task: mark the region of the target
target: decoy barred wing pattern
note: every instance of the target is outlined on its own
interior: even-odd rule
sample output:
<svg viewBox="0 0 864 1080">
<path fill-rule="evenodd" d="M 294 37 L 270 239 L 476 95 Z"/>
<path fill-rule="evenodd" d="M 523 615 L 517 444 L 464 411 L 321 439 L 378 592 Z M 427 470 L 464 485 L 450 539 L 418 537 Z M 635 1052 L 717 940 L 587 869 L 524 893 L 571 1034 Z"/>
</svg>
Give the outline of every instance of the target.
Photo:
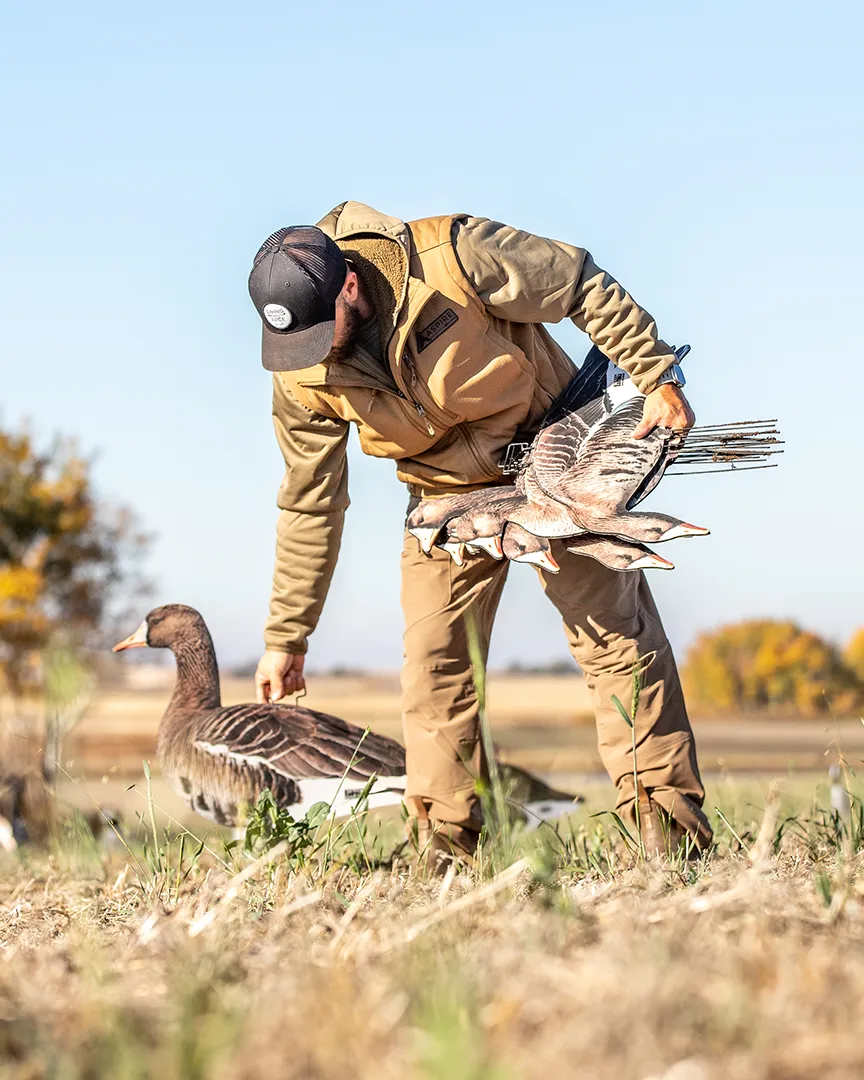
<svg viewBox="0 0 864 1080">
<path fill-rule="evenodd" d="M 555 473 L 548 463 L 562 461 L 567 455 L 560 449 L 568 443 L 569 430 L 576 425 L 566 421 L 549 429 L 539 440 L 533 464 L 534 474 L 546 493 L 573 509 L 578 519 L 583 516 L 592 521 L 610 512 L 623 512 L 647 477 L 655 472 L 670 439 L 657 428 L 643 439 L 634 440 L 631 435 L 642 417 L 643 400 L 633 398 L 610 414 L 601 415 L 576 446 L 571 465 Z"/>
<path fill-rule="evenodd" d="M 291 706 L 249 704 L 222 709 L 201 718 L 192 737 L 195 748 L 211 755 L 232 759 L 239 764 L 259 765 L 294 780 L 341 777 L 364 781 L 376 776 L 397 776 L 405 773 L 404 749 L 392 740 L 371 732 L 365 732 L 327 714 Z"/>
<path fill-rule="evenodd" d="M 534 442 L 527 468 L 546 491 L 578 465 L 583 445 L 591 433 L 607 414 L 604 404 L 604 399 L 600 398 L 579 410 L 568 414 L 560 420 L 541 429 Z"/>
</svg>

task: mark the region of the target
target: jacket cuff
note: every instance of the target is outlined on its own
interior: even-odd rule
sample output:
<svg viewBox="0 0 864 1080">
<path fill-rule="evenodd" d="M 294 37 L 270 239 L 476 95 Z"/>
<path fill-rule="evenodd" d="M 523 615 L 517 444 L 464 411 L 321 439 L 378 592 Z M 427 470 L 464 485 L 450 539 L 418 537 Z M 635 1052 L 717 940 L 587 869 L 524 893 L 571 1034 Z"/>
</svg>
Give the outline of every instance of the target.
<svg viewBox="0 0 864 1080">
<path fill-rule="evenodd" d="M 267 631 L 264 636 L 264 641 L 266 649 L 270 651 L 280 652 L 293 655 L 305 655 L 308 650 L 308 642 L 304 639 L 293 639 L 289 636 L 270 631 Z"/>
<path fill-rule="evenodd" d="M 676 354 L 672 353 L 659 359 L 650 368 L 631 377 L 633 383 L 642 394 L 649 395 L 657 386 L 657 382 L 663 374 L 677 362 Z"/>
</svg>

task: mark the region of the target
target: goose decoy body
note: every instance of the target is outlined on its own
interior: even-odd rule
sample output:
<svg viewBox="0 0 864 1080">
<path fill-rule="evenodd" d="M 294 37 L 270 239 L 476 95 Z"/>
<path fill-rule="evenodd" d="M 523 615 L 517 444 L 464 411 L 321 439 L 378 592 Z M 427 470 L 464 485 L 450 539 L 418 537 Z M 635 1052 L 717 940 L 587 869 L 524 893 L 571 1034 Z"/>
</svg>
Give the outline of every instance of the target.
<svg viewBox="0 0 864 1080">
<path fill-rule="evenodd" d="M 525 503 L 525 496 L 511 489 L 503 489 L 507 494 L 494 496 L 491 491 L 475 501 L 470 508 L 447 522 L 446 528 L 448 539 L 464 544 L 470 548 L 482 550 L 497 559 L 503 558 L 502 537 L 509 511 Z"/>
<path fill-rule="evenodd" d="M 563 538 L 578 535 L 586 531 L 577 520 L 567 505 L 548 495 L 537 481 L 529 467 L 523 478 L 524 489 L 526 497 L 522 503 L 515 505 L 508 510 L 507 520 L 540 537 L 549 538 Z"/>
<path fill-rule="evenodd" d="M 377 808 L 401 803 L 405 792 L 405 750 L 396 740 L 358 728 L 337 717 L 307 708 L 279 703 L 222 706 L 218 668 L 211 637 L 201 614 L 187 605 L 169 604 L 152 610 L 134 633 L 113 647 L 115 652 L 145 646 L 172 649 L 177 665 L 177 683 L 157 733 L 157 756 L 165 779 L 194 811 L 222 826 L 242 826 L 247 807 L 255 804 L 261 792 L 269 788 L 279 805 L 299 817 L 317 802 L 327 802 L 336 817 L 350 813 L 362 792 L 368 788 L 368 807 Z M 541 816 L 547 803 L 548 821 L 561 816 L 560 800 L 567 800 L 568 812 L 578 805 L 578 797 L 559 792 L 551 800 L 547 784 L 517 766 L 506 766 L 526 794 L 526 815 L 532 801 L 539 804 L 530 812 Z"/>
<path fill-rule="evenodd" d="M 592 534 L 583 534 L 564 541 L 569 552 L 590 557 L 610 569 L 621 571 L 650 569 L 675 569 L 673 564 L 642 545 L 633 544 L 613 537 L 605 537 Z M 558 573 L 561 567 L 551 554 L 551 546 L 547 539 L 535 536 L 513 523 L 508 523 L 503 538 L 503 548 L 505 556 L 512 561 L 533 563 L 552 573 Z"/>
<path fill-rule="evenodd" d="M 631 509 L 655 487 L 669 461 L 673 432 L 658 427 L 643 439 L 633 439 L 633 432 L 641 420 L 644 400 L 642 396 L 631 396 L 616 406 L 607 393 L 542 430 L 535 441 L 528 469 L 530 482 L 534 483 L 551 499 L 565 507 L 586 532 L 615 536 L 634 542 L 658 542 L 686 536 L 707 535 L 709 530 L 663 514 L 635 512 Z M 530 531 L 536 531 L 523 518 L 515 519 Z M 544 529 L 538 535 L 552 535 Z M 530 499 L 530 485 L 525 486 Z"/>
</svg>

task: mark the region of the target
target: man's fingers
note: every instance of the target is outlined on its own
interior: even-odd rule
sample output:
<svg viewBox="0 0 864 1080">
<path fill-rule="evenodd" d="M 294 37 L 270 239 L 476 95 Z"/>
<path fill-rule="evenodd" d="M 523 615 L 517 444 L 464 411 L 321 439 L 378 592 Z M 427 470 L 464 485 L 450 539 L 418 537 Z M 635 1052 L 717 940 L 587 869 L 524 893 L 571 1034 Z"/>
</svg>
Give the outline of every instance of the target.
<svg viewBox="0 0 864 1080">
<path fill-rule="evenodd" d="M 290 685 L 285 694 L 295 694 L 305 690 L 305 680 L 301 672 L 297 671 L 292 671 L 289 675 Z"/>
<path fill-rule="evenodd" d="M 268 649 L 261 660 L 255 675 L 256 701 L 261 704 L 272 703 L 306 689 L 303 674 L 304 656 L 287 654 Z"/>
<path fill-rule="evenodd" d="M 647 422 L 643 420 L 634 431 L 632 437 L 635 439 L 641 439 L 651 432 L 656 425 Z"/>
</svg>

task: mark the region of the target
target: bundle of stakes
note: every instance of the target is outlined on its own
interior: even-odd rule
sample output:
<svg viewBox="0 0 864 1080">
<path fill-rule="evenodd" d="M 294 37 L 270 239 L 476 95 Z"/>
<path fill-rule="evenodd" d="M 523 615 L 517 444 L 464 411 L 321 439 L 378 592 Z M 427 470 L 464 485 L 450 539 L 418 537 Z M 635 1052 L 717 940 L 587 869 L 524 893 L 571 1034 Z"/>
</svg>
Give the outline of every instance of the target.
<svg viewBox="0 0 864 1080">
<path fill-rule="evenodd" d="M 776 467 L 770 458 L 784 452 L 781 448 L 784 444 L 776 427 L 777 419 L 770 419 L 697 426 L 681 436 L 670 448 L 669 473 L 680 475 L 714 472 L 743 471 Z"/>
</svg>

